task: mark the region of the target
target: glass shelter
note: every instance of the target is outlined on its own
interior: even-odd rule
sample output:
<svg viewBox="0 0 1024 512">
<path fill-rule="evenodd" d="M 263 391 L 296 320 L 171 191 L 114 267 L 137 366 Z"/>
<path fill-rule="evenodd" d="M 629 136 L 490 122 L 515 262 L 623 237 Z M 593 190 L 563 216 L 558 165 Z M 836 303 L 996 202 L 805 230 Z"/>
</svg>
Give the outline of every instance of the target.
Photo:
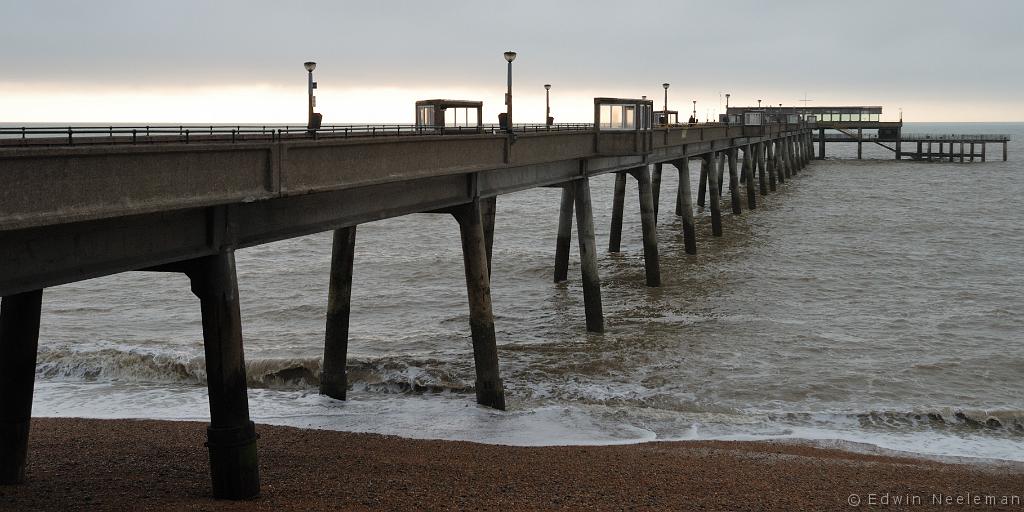
<svg viewBox="0 0 1024 512">
<path fill-rule="evenodd" d="M 678 112 L 672 110 L 666 111 L 662 110 L 653 112 L 655 124 L 659 126 L 679 125 L 678 116 Z"/>
<path fill-rule="evenodd" d="M 651 130 L 653 123 L 653 101 L 641 99 L 605 98 L 594 98 L 594 125 L 600 131 L 628 131 Z"/>
<path fill-rule="evenodd" d="M 416 101 L 416 127 L 421 130 L 442 130 L 456 128 L 460 131 L 478 132 L 482 125 L 482 101 L 474 101 L 438 99 Z"/>
</svg>

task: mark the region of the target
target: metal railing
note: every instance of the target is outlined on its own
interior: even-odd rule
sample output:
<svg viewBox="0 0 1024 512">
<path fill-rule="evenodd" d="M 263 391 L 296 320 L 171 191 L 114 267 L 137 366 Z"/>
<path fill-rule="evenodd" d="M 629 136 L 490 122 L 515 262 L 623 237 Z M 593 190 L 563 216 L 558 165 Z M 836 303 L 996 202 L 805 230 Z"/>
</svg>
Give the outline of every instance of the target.
<svg viewBox="0 0 1024 512">
<path fill-rule="evenodd" d="M 371 124 L 327 125 L 313 131 L 302 125 L 183 125 L 163 125 L 54 126 L 0 127 L 0 145 L 53 145 L 167 143 L 211 142 L 276 141 L 284 139 L 307 138 L 334 138 L 420 136 L 462 134 L 499 134 L 507 131 L 498 124 L 478 126 L 420 126 L 408 124 Z M 585 123 L 562 123 L 553 125 L 537 124 L 513 124 L 512 131 L 516 133 L 579 131 L 593 130 L 593 125 Z"/>
<path fill-rule="evenodd" d="M 429 126 L 406 124 L 358 124 L 326 125 L 312 131 L 303 125 L 180 125 L 32 126 L 0 126 L 0 146 L 45 146 L 166 143 L 274 141 L 300 139 L 427 136 L 470 134 L 503 134 L 507 131 L 498 124 L 487 124 L 480 126 Z M 593 123 L 563 123 L 550 125 L 527 123 L 512 125 L 512 133 L 570 132 L 593 131 Z M 737 126 L 741 125 L 718 122 L 659 126 L 654 128 L 703 128 Z"/>
<path fill-rule="evenodd" d="M 991 141 L 996 142 L 1009 141 L 1011 137 L 1007 134 L 920 134 L 906 133 L 901 135 L 902 140 L 930 140 L 953 141 Z"/>
</svg>

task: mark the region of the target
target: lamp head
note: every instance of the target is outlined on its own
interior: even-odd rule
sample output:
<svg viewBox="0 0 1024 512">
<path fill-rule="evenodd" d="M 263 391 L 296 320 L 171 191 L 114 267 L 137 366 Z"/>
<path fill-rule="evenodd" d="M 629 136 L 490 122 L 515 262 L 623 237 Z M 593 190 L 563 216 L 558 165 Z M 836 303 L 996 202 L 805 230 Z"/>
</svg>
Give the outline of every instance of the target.
<svg viewBox="0 0 1024 512">
<path fill-rule="evenodd" d="M 544 86 L 545 90 L 550 90 L 551 86 L 551 84 L 545 84 Z"/>
<path fill-rule="evenodd" d="M 308 61 L 304 63 L 304 65 L 305 69 L 309 72 L 311 72 L 315 69 L 316 65 L 316 63 L 311 61 Z"/>
<path fill-rule="evenodd" d="M 516 59 L 517 53 L 513 51 L 508 51 L 504 52 L 504 57 L 506 61 L 510 63 Z"/>
<path fill-rule="evenodd" d="M 663 83 L 662 85 L 664 89 L 668 89 L 670 85 L 669 83 Z"/>
</svg>

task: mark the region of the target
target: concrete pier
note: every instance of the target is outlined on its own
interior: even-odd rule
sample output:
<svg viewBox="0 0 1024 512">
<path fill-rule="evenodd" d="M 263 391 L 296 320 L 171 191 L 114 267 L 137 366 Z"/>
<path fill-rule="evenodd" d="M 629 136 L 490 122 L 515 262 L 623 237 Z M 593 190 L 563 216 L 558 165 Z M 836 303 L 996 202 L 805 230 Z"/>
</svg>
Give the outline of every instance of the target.
<svg viewBox="0 0 1024 512">
<path fill-rule="evenodd" d="M 255 427 L 249 416 L 239 301 L 234 252 L 228 250 L 184 263 L 185 272 L 191 280 L 192 291 L 200 299 L 211 420 L 207 432 L 213 494 L 216 499 L 248 499 L 259 495 L 260 489 Z"/>
<path fill-rule="evenodd" d="M 320 380 L 320 393 L 339 400 L 345 400 L 347 391 L 347 375 L 346 371 L 354 255 L 356 232 L 356 226 L 334 230 L 325 335 L 325 347 Z"/>
<path fill-rule="evenodd" d="M 696 232 L 693 214 L 693 209 L 688 159 L 681 159 L 673 162 L 679 171 L 679 193 L 683 230 L 685 252 L 692 255 L 697 253 L 696 238 Z"/>
<path fill-rule="evenodd" d="M 660 286 L 660 268 L 657 239 L 657 230 L 653 200 L 652 184 L 648 165 L 631 170 L 630 174 L 637 180 L 641 215 L 645 266 L 645 276 L 647 286 L 654 287 Z"/>
<path fill-rule="evenodd" d="M 653 168 L 651 179 L 652 185 L 653 203 L 655 222 L 656 224 L 658 219 L 661 183 L 664 163 L 656 163 Z"/>
<path fill-rule="evenodd" d="M 697 201 L 697 205 L 702 208 L 706 207 L 707 183 L 709 174 L 713 174 L 710 169 L 712 164 L 704 158 L 701 159 L 701 167 L 699 177 L 699 183 Z"/>
<path fill-rule="evenodd" d="M 458 222 L 460 229 L 470 318 L 470 322 L 476 377 L 475 387 L 477 404 L 501 410 L 505 409 L 503 385 L 500 378 L 490 290 L 490 279 L 487 267 L 486 247 L 480 203 L 480 199 L 452 209 L 452 213 Z"/>
<path fill-rule="evenodd" d="M 769 193 L 767 182 L 766 175 L 765 161 L 766 143 L 760 142 L 754 145 L 755 149 L 755 161 L 758 178 L 759 191 L 762 196 Z"/>
<path fill-rule="evenodd" d="M 620 251 L 623 216 L 625 190 L 626 184 L 626 172 L 620 172 L 615 174 L 615 180 L 613 196 L 612 215 L 609 236 L 608 252 L 615 253 Z"/>
<path fill-rule="evenodd" d="M 733 214 L 740 215 L 742 211 L 741 204 L 741 196 L 739 188 L 739 183 L 737 166 L 738 154 L 738 148 L 732 148 L 728 153 L 728 167 L 729 177 L 730 199 L 731 207 Z"/>
<path fill-rule="evenodd" d="M 554 270 L 554 283 L 562 282 L 567 280 L 568 266 L 571 241 L 575 188 L 574 183 L 562 184 L 558 229 L 556 243 L 556 252 Z"/>
<path fill-rule="evenodd" d="M 778 165 L 775 141 L 766 141 L 766 168 L 768 173 L 769 185 L 770 192 L 775 192 L 777 189 L 777 183 Z"/>
<path fill-rule="evenodd" d="M 857 158 L 858 160 L 862 159 L 863 145 L 863 130 L 860 128 L 858 128 L 857 133 Z"/>
<path fill-rule="evenodd" d="M 754 179 L 754 155 L 752 154 L 754 145 L 748 144 L 743 147 L 743 157 L 742 164 L 743 176 L 745 176 L 745 183 L 747 194 L 747 203 L 748 209 L 756 209 L 757 205 L 757 185 Z"/>
<path fill-rule="evenodd" d="M 6 296 L 0 302 L 0 460 L 0 485 L 24 482 L 30 426 L 40 320 L 42 289 Z"/>
<path fill-rule="evenodd" d="M 720 157 L 712 152 L 704 156 L 704 167 L 706 167 L 708 172 L 709 194 L 712 223 L 712 232 L 713 236 L 723 236 L 722 230 L 720 204 L 719 180 L 720 166 L 716 165 L 715 161 Z"/>
<path fill-rule="evenodd" d="M 600 333 L 604 331 L 603 311 L 598 270 L 591 198 L 589 183 L 589 178 L 574 180 L 574 191 L 578 234 L 585 307 L 587 331 Z"/>
</svg>

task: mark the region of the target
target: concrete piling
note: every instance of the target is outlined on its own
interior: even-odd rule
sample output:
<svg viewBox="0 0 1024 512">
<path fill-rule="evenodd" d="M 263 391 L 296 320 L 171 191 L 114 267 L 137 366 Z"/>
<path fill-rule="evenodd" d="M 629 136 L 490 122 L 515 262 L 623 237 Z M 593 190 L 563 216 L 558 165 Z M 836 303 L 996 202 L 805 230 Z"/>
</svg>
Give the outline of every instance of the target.
<svg viewBox="0 0 1024 512">
<path fill-rule="evenodd" d="M 857 135 L 857 158 L 858 160 L 862 159 L 863 141 L 863 130 L 860 128 L 858 128 Z"/>
<path fill-rule="evenodd" d="M 698 206 L 702 208 L 706 207 L 707 183 L 709 174 L 711 174 L 711 165 L 710 160 L 706 158 L 702 158 L 701 162 L 701 167 L 699 177 L 699 183 L 697 201 Z"/>
<path fill-rule="evenodd" d="M 720 205 L 719 178 L 718 174 L 721 172 L 720 166 L 716 165 L 713 159 L 718 159 L 717 155 L 712 153 L 705 156 L 707 166 L 709 175 L 708 180 L 710 187 L 710 202 L 712 222 L 712 232 L 713 236 L 722 236 L 722 231 Z"/>
<path fill-rule="evenodd" d="M 740 214 L 742 210 L 740 202 L 741 198 L 739 187 L 738 173 L 737 169 L 738 149 L 734 147 L 728 150 L 728 163 L 729 175 L 730 201 L 733 214 Z"/>
<path fill-rule="evenodd" d="M 777 190 L 777 170 L 778 168 L 776 156 L 775 141 L 770 140 L 766 142 L 766 167 L 769 183 L 769 189 L 773 192 Z"/>
<path fill-rule="evenodd" d="M 625 190 L 626 184 L 626 172 L 620 172 L 615 174 L 615 180 L 613 196 L 613 200 L 611 224 L 609 234 L 609 239 L 608 252 L 614 253 L 620 252 Z"/>
<path fill-rule="evenodd" d="M 824 128 L 820 128 L 818 137 L 819 137 L 819 150 L 818 159 L 825 159 L 825 134 Z"/>
<path fill-rule="evenodd" d="M 28 292 L 3 297 L 0 303 L 0 391 L 0 470 L 0 485 L 24 482 L 30 427 L 42 296 L 42 289 Z"/>
<path fill-rule="evenodd" d="M 554 283 L 562 282 L 567 280 L 568 265 L 571 241 L 575 188 L 573 183 L 562 185 L 561 199 L 556 247 L 554 273 Z"/>
<path fill-rule="evenodd" d="M 642 166 L 631 171 L 632 176 L 637 180 L 641 215 L 645 266 L 646 286 L 655 287 L 660 286 L 660 267 L 657 240 L 657 230 L 653 197 L 652 184 L 648 166 Z"/>
<path fill-rule="evenodd" d="M 688 165 L 688 159 L 675 160 L 674 164 L 679 171 L 679 193 L 683 231 L 685 252 L 692 255 L 697 253 L 695 224 L 694 223 L 690 176 Z"/>
<path fill-rule="evenodd" d="M 764 142 L 760 142 L 754 145 L 755 149 L 755 161 L 758 178 L 759 191 L 761 195 L 767 195 L 768 191 L 767 178 L 766 180 L 765 157 L 766 145 Z"/>
<path fill-rule="evenodd" d="M 661 183 L 663 168 L 663 163 L 656 163 L 653 168 L 651 179 L 651 184 L 653 200 L 653 204 L 655 223 L 657 223 L 657 221 L 659 210 L 659 206 Z"/>
<path fill-rule="evenodd" d="M 757 193 L 754 178 L 754 165 L 753 144 L 744 145 L 742 166 L 743 174 L 746 178 L 747 203 L 748 209 L 757 209 L 756 198 Z"/>
<path fill-rule="evenodd" d="M 588 179 L 584 178 L 574 181 L 576 215 L 580 252 L 587 330 L 600 333 L 604 331 L 603 311 L 601 299 L 600 281 L 598 271 L 590 189 Z"/>
<path fill-rule="evenodd" d="M 325 347 L 320 380 L 320 393 L 339 400 L 345 400 L 347 391 L 347 375 L 346 371 L 353 269 L 356 226 L 334 230 L 328 297 L 328 307 L 326 316 Z"/>
<path fill-rule="evenodd" d="M 259 474 L 255 427 L 249 416 L 239 301 L 234 253 L 230 249 L 213 255 L 192 260 L 186 263 L 193 293 L 200 299 L 211 420 L 207 430 L 213 496 L 220 499 L 248 499 L 259 495 Z"/>
<path fill-rule="evenodd" d="M 717 166 L 717 173 L 718 197 L 721 198 L 724 193 L 724 177 L 726 173 L 727 155 L 726 151 L 719 152 L 716 164 Z"/>
<path fill-rule="evenodd" d="M 1002 152 L 1003 162 L 1007 161 L 1008 155 L 1008 145 L 1007 141 L 1004 140 L 1002 143 Z"/>
<path fill-rule="evenodd" d="M 503 385 L 500 378 L 487 263 L 486 250 L 480 200 L 453 208 L 452 213 L 458 222 L 460 229 L 470 317 L 470 322 L 476 377 L 475 387 L 477 404 L 501 410 L 505 409 Z"/>
</svg>

